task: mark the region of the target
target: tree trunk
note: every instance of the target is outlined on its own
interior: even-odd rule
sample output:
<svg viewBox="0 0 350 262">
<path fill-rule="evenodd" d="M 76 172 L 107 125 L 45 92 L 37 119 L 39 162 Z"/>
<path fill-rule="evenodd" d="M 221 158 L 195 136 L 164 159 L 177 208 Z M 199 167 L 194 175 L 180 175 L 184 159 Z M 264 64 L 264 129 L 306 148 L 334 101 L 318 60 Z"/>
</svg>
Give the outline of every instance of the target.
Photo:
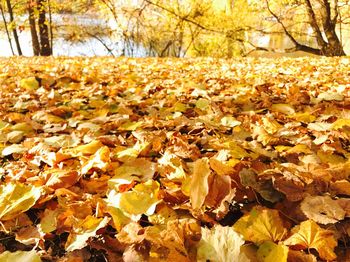
<svg viewBox="0 0 350 262">
<path fill-rule="evenodd" d="M 4 12 L 2 4 L 0 3 L 1 14 L 3 19 L 4 24 L 6 33 L 7 35 L 8 41 L 13 55 L 15 55 L 14 50 L 12 44 L 11 37 L 9 32 L 7 23 Z"/>
<path fill-rule="evenodd" d="M 34 4 L 32 0 L 29 0 L 27 6 L 28 15 L 30 27 L 31 36 L 32 40 L 33 53 L 36 57 L 37 56 L 40 54 L 40 46 L 37 33 L 35 18 L 33 7 Z"/>
<path fill-rule="evenodd" d="M 49 33 L 48 26 L 48 22 L 46 19 L 46 11 L 45 0 L 37 0 L 37 5 L 39 13 L 39 17 L 38 21 L 39 29 L 40 45 L 41 45 L 40 51 L 40 55 L 44 56 L 48 56 L 52 55 L 52 53 L 50 43 Z"/>
<path fill-rule="evenodd" d="M 50 0 L 47 0 L 48 9 L 49 19 L 49 23 L 50 39 L 50 50 L 52 56 L 53 53 L 53 34 L 52 19 L 52 15 L 51 4 Z"/>
<path fill-rule="evenodd" d="M 18 36 L 17 31 L 15 26 L 12 30 L 14 38 L 16 44 L 18 55 L 20 55 L 21 57 L 22 53 L 21 47 L 20 45 Z M 13 9 L 12 8 L 11 2 L 10 0 L 6 0 L 6 2 L 10 18 L 10 22 L 13 23 L 14 23 Z"/>
<path fill-rule="evenodd" d="M 336 24 L 338 16 L 337 10 L 335 8 L 334 12 L 335 14 L 333 18 L 331 16 L 332 11 L 331 10 L 331 6 L 328 0 L 323 0 L 323 7 L 324 11 L 323 18 L 323 26 L 324 32 L 328 42 L 325 49 L 325 55 L 332 56 L 342 56 L 346 55 L 344 51 L 343 47 L 336 33 Z"/>
<path fill-rule="evenodd" d="M 317 44 L 317 48 L 303 44 L 303 43 L 296 39 L 292 33 L 292 31 L 287 28 L 281 18 L 281 17 L 272 11 L 269 4 L 269 0 L 265 0 L 267 5 L 267 9 L 281 26 L 286 36 L 291 40 L 295 47 L 284 50 L 287 52 L 302 51 L 309 53 L 317 55 L 330 56 L 342 56 L 346 55 L 343 47 L 341 42 L 338 37 L 336 31 L 336 27 L 338 15 L 338 7 L 336 3 L 332 8 L 329 0 L 319 0 L 321 4 L 320 9 L 321 15 L 321 21 L 317 18 L 315 8 L 312 4 L 310 0 L 304 0 L 304 5 L 308 18 L 308 22 L 310 26 L 314 32 L 314 36 L 316 39 Z"/>
</svg>

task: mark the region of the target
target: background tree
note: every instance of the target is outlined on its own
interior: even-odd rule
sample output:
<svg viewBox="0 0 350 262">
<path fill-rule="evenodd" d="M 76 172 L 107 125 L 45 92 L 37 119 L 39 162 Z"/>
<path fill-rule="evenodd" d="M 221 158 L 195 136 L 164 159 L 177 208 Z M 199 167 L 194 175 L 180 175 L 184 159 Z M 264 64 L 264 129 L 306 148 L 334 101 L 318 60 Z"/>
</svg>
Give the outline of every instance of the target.
<svg viewBox="0 0 350 262">
<path fill-rule="evenodd" d="M 13 48 L 11 36 L 8 28 L 8 24 L 6 19 L 4 9 L 1 1 L 0 3 L 0 7 L 1 15 L 3 20 L 4 26 L 8 40 L 12 54 L 13 55 L 15 55 L 14 49 Z"/>
<path fill-rule="evenodd" d="M 52 40 L 50 40 L 48 22 L 46 18 L 46 9 L 48 9 L 48 2 L 45 0 L 29 0 L 27 4 L 28 16 L 29 23 L 32 40 L 33 51 L 34 55 L 38 55 L 47 56 L 52 55 Z M 39 35 L 37 29 L 39 29 Z"/>
<path fill-rule="evenodd" d="M 268 12 L 272 15 L 274 19 L 280 26 L 284 33 L 292 43 L 293 47 L 286 49 L 287 52 L 294 51 L 302 51 L 318 55 L 335 56 L 341 56 L 345 55 L 341 39 L 339 37 L 339 25 L 344 22 L 340 20 L 341 15 L 344 11 L 345 3 L 340 4 L 337 0 L 306 0 L 282 1 L 278 4 L 271 4 L 269 0 L 265 0 L 266 5 Z M 314 43 L 308 44 L 303 43 L 301 36 L 307 34 L 308 31 L 311 31 L 311 36 L 315 39 Z M 298 28 L 299 23 L 304 26 Z"/>
<path fill-rule="evenodd" d="M 6 0 L 7 10 L 8 13 L 10 18 L 10 22 L 14 39 L 16 44 L 18 55 L 22 56 L 22 52 L 20 44 L 15 22 L 13 8 L 12 4 L 10 0 Z"/>
</svg>

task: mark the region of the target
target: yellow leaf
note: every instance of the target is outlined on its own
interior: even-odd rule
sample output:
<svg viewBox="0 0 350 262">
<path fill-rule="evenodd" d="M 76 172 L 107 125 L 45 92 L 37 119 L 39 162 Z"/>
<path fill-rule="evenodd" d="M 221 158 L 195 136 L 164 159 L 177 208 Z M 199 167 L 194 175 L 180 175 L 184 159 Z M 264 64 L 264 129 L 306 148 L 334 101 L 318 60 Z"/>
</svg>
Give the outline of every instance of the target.
<svg viewBox="0 0 350 262">
<path fill-rule="evenodd" d="M 322 162 L 327 164 L 334 165 L 342 164 L 346 162 L 347 160 L 347 159 L 340 155 L 335 154 L 331 152 L 326 152 L 320 149 L 320 150 L 317 151 L 317 155 Z"/>
<path fill-rule="evenodd" d="M 277 210 L 270 209 L 257 206 L 252 209 L 249 214 L 247 214 L 241 218 L 234 224 L 234 228 L 238 233 L 242 234 L 245 240 L 248 241 L 254 242 L 255 244 L 259 244 L 265 241 L 271 241 L 276 242 L 281 240 L 285 237 L 287 233 L 287 229 L 285 228 Z"/>
<path fill-rule="evenodd" d="M 133 131 L 135 130 L 142 125 L 142 122 L 128 122 L 130 121 L 127 122 L 123 124 L 118 128 L 121 130 L 129 131 Z"/>
<path fill-rule="evenodd" d="M 303 249 L 308 249 L 312 248 L 316 249 L 319 254 L 320 258 L 325 260 L 332 261 L 336 259 L 336 254 L 334 253 L 334 249 L 337 245 L 337 241 L 335 240 L 333 232 L 329 230 L 323 229 L 319 226 L 312 220 L 308 220 L 303 222 L 299 225 L 293 228 L 292 231 L 293 235 L 284 241 L 284 244 L 290 246 L 295 246 L 295 248 Z"/>
<path fill-rule="evenodd" d="M 148 217 L 149 222 L 153 223 L 151 224 L 166 225 L 168 221 L 172 220 L 176 220 L 178 217 L 175 211 L 171 208 L 164 204 L 161 204 L 157 206 L 157 210 L 156 213 Z"/>
<path fill-rule="evenodd" d="M 82 165 L 81 173 L 84 174 L 88 173 L 88 171 L 92 168 L 97 168 L 105 172 L 107 167 L 110 162 L 110 151 L 108 147 L 107 146 L 103 146 L 97 150 L 94 155 L 90 157 L 88 161 Z"/>
<path fill-rule="evenodd" d="M 226 227 L 219 225 L 217 225 L 210 229 L 201 227 L 201 231 L 202 237 L 198 245 L 197 256 L 197 261 L 202 262 L 209 261 L 216 262 L 239 261 L 249 261 L 248 259 L 244 260 L 245 256 L 240 251 L 241 247 L 245 242 L 241 235 L 236 232 L 232 227 Z"/>
<path fill-rule="evenodd" d="M 194 164 L 194 169 L 193 171 L 192 178 L 190 186 L 190 196 L 191 204 L 193 209 L 200 209 L 202 206 L 209 191 L 208 178 L 211 173 L 207 159 L 198 159 Z"/>
<path fill-rule="evenodd" d="M 6 185 L 0 186 L 0 220 L 7 220 L 11 219 L 24 212 L 30 209 L 34 205 L 41 195 L 41 189 L 37 187 L 22 184 L 18 183 L 10 183 Z"/>
<path fill-rule="evenodd" d="M 121 193 L 117 193 L 116 190 L 111 190 L 108 195 L 108 201 L 109 205 L 120 209 L 123 213 L 125 215 L 137 221 L 142 214 L 151 215 L 154 213 L 156 206 L 159 202 L 158 197 L 159 187 L 159 183 L 153 180 L 148 180 L 147 182 L 136 185 L 131 191 Z"/>
<path fill-rule="evenodd" d="M 18 143 L 22 141 L 20 140 L 22 140 L 24 136 L 24 132 L 22 131 L 13 131 L 9 133 L 8 133 L 6 137 L 7 141 L 11 143 Z"/>
<path fill-rule="evenodd" d="M 287 262 L 288 254 L 288 247 L 282 244 L 276 244 L 270 241 L 265 241 L 265 242 L 261 244 L 257 252 L 257 257 L 259 261 L 264 262 L 277 262 L 275 261 L 282 262 Z"/>
<path fill-rule="evenodd" d="M 312 153 L 311 149 L 307 146 L 303 144 L 298 144 L 293 147 L 287 150 L 287 153 L 291 154 L 294 153 L 301 154 L 299 153 L 310 154 Z"/>
<path fill-rule="evenodd" d="M 21 131 L 25 133 L 29 133 L 33 131 L 33 128 L 30 124 L 26 123 L 19 123 L 14 125 L 10 128 L 10 129 L 14 131 Z"/>
<path fill-rule="evenodd" d="M 269 108 L 273 111 L 276 111 L 287 115 L 291 115 L 295 113 L 295 109 L 291 105 L 287 104 L 274 104 Z"/>
<path fill-rule="evenodd" d="M 85 247 L 90 237 L 95 237 L 98 230 L 106 226 L 108 223 L 110 219 L 106 217 L 102 218 L 96 218 L 92 216 L 88 215 L 84 220 L 79 220 L 77 224 L 73 228 L 73 232 L 70 233 L 66 242 L 65 247 L 66 251 L 69 252 L 79 249 L 81 249 Z"/>
<path fill-rule="evenodd" d="M 150 180 L 142 184 L 139 184 L 134 187 L 132 191 L 129 191 L 121 194 L 119 206 L 121 209 L 129 214 L 137 215 L 142 214 L 150 215 L 154 213 L 155 206 L 158 202 L 158 197 L 159 185 L 157 181 Z"/>
<path fill-rule="evenodd" d="M 275 119 L 268 117 L 263 117 L 262 120 L 264 129 L 270 134 L 272 135 L 273 134 L 280 130 L 282 127 Z"/>
<path fill-rule="evenodd" d="M 39 83 L 36 79 L 35 77 L 31 77 L 27 78 L 21 79 L 19 85 L 20 87 L 25 89 L 29 91 L 35 90 L 39 88 Z"/>
<path fill-rule="evenodd" d="M 278 145 L 279 146 L 275 146 L 275 150 L 280 153 L 283 152 L 287 151 L 293 147 L 288 146 Z"/>
<path fill-rule="evenodd" d="M 185 112 L 187 109 L 187 105 L 180 102 L 176 102 L 173 107 L 173 110 L 176 112 Z"/>
<path fill-rule="evenodd" d="M 201 98 L 197 100 L 195 106 L 196 104 L 196 108 L 199 108 L 201 110 L 206 111 L 208 108 L 210 104 L 210 101 L 206 99 L 202 98 Z"/>
<path fill-rule="evenodd" d="M 58 209 L 53 210 L 47 209 L 45 209 L 45 210 L 39 224 L 41 229 L 44 233 L 49 233 L 57 229 L 57 217 L 59 214 L 60 213 Z"/>
<path fill-rule="evenodd" d="M 337 130 L 343 128 L 345 126 L 350 126 L 350 119 L 337 119 L 332 125 L 332 129 L 335 130 Z"/>
<path fill-rule="evenodd" d="M 104 146 L 101 142 L 97 140 L 94 140 L 89 143 L 85 145 L 78 146 L 72 149 L 73 153 L 77 154 L 90 155 L 95 154 L 100 148 Z"/>
<path fill-rule="evenodd" d="M 305 113 L 298 113 L 288 116 L 291 118 L 295 119 L 297 121 L 301 122 L 310 123 L 316 120 L 316 116 L 313 115 L 308 112 L 303 112 Z"/>
<path fill-rule="evenodd" d="M 244 149 L 239 145 L 235 142 L 231 141 L 232 142 L 225 142 L 224 145 L 230 150 L 230 154 L 233 158 L 240 159 L 245 157 L 249 157 L 250 156 L 245 149 Z"/>
<path fill-rule="evenodd" d="M 36 250 L 33 250 L 29 251 L 18 251 L 11 253 L 13 252 L 6 251 L 0 254 L 0 261 L 3 262 L 14 262 L 18 261 L 29 262 L 41 262 L 41 258 L 40 257 L 35 251 Z"/>
<path fill-rule="evenodd" d="M 110 202 L 108 202 L 109 204 L 107 208 L 107 212 L 112 216 L 113 222 L 115 228 L 118 232 L 122 230 L 121 229 L 131 221 L 128 217 L 124 215 L 123 211 L 119 208 L 112 206 L 114 204 Z"/>
<path fill-rule="evenodd" d="M 116 154 L 118 158 L 119 159 L 124 162 L 129 159 L 136 158 L 140 153 L 142 151 L 149 146 L 150 143 L 148 142 L 141 142 L 137 141 L 134 145 L 133 147 L 118 151 Z"/>
</svg>

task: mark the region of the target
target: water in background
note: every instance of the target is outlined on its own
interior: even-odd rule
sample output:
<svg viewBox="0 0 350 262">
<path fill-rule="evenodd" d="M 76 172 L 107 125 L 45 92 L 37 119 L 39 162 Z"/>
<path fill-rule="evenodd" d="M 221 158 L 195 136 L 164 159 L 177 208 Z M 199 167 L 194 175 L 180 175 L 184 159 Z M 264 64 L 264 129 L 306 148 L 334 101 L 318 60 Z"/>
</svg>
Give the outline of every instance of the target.
<svg viewBox="0 0 350 262">
<path fill-rule="evenodd" d="M 53 43 L 53 54 L 56 56 L 109 56 L 113 54 L 114 56 L 143 57 L 150 55 L 150 51 L 141 45 L 131 42 L 124 42 L 124 40 L 117 37 L 100 36 L 101 41 L 91 37 L 82 39 L 81 41 L 74 41 L 67 40 L 62 36 L 55 35 Z M 298 52 L 287 54 L 283 54 L 283 49 L 287 47 L 291 47 L 292 42 L 284 35 L 258 35 L 250 34 L 250 40 L 258 45 L 266 47 L 270 47 L 276 50 L 280 49 L 282 53 L 277 53 L 261 51 L 254 52 L 250 55 L 261 57 L 297 56 L 310 54 Z M 119 30 L 113 20 L 105 20 L 85 15 L 54 14 L 53 19 L 55 25 L 62 27 L 69 25 L 82 26 L 93 26 L 104 25 L 110 29 Z M 22 50 L 24 56 L 33 56 L 30 31 L 27 30 L 22 32 L 18 32 Z M 5 32 L 0 32 L 0 56 L 13 56 Z M 350 26 L 343 31 L 344 48 L 346 53 L 350 55 Z M 306 35 L 305 44 L 315 44 L 315 39 L 311 36 L 312 31 Z M 13 38 L 11 42 L 16 53 L 16 48 Z M 100 42 L 102 41 L 111 50 L 109 50 Z M 24 21 L 27 18 L 24 16 L 19 19 Z"/>
</svg>

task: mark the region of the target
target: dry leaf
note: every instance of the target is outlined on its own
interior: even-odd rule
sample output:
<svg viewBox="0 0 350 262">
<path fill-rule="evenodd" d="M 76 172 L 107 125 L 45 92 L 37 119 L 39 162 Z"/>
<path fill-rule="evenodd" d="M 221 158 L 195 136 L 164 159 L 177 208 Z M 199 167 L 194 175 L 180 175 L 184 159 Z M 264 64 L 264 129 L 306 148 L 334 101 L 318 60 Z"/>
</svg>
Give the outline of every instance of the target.
<svg viewBox="0 0 350 262">
<path fill-rule="evenodd" d="M 319 226 L 312 220 L 308 220 L 303 222 L 299 225 L 293 228 L 292 231 L 293 235 L 284 241 L 284 244 L 288 246 L 293 246 L 297 249 L 302 250 L 313 248 L 319 253 L 320 258 L 326 260 L 331 261 L 336 259 L 336 254 L 334 253 L 334 249 L 337 245 L 337 241 L 335 240 L 334 235 L 332 231 L 323 229 Z"/>
</svg>

